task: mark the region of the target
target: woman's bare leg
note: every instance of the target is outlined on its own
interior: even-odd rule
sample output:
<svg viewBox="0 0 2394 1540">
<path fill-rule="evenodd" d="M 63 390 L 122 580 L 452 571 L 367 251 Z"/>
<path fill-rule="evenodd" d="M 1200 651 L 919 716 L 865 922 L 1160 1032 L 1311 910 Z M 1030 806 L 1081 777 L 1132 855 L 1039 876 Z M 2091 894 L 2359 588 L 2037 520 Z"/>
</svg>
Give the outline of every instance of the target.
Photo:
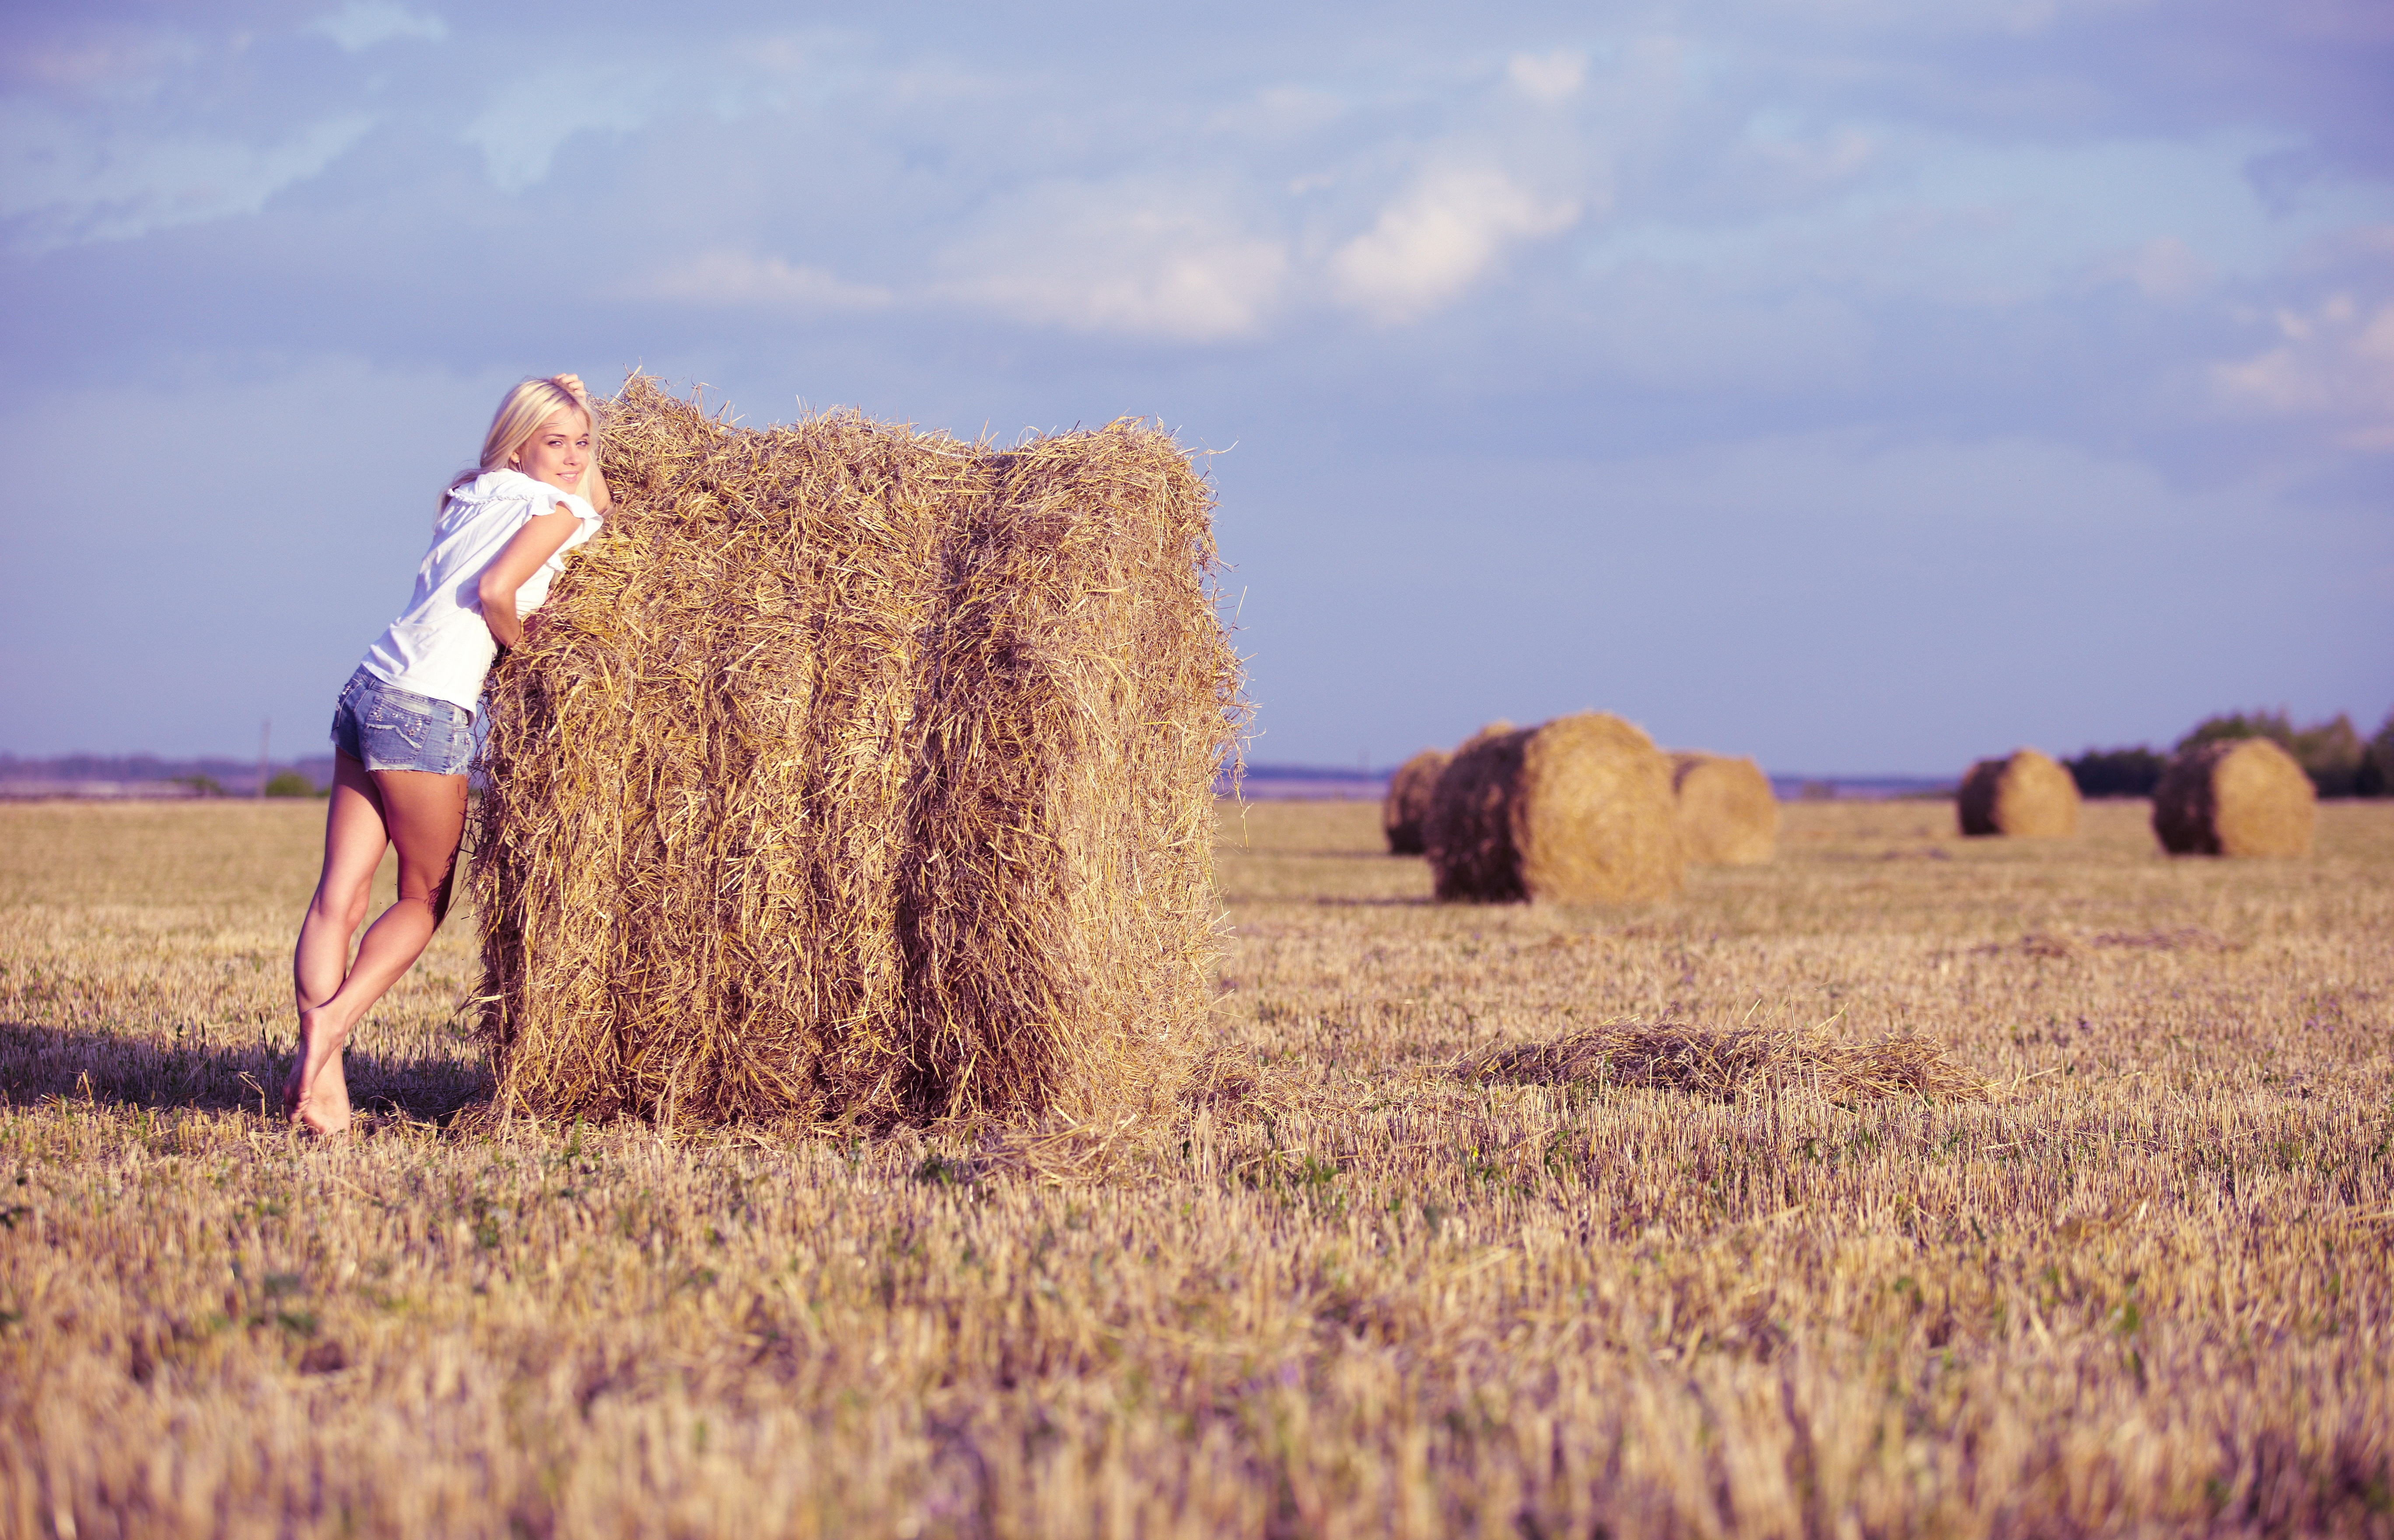
<svg viewBox="0 0 2394 1540">
<path fill-rule="evenodd" d="M 372 880 L 389 841 L 379 788 L 360 761 L 345 754 L 335 754 L 334 784 L 328 804 L 322 873 L 305 916 L 294 954 L 295 1002 L 302 1022 L 302 1043 L 283 1092 L 284 1114 L 296 1118 L 303 1095 L 310 1084 L 305 1031 L 308 1016 L 337 994 L 348 974 L 351 941 L 367 915 Z"/>
<path fill-rule="evenodd" d="M 421 954 L 448 910 L 467 803 L 467 777 L 418 771 L 365 771 L 359 766 L 358 801 L 371 801 L 378 825 L 399 854 L 398 897 L 367 931 L 348 971 L 329 996 L 309 997 L 310 990 L 330 980 L 308 947 L 310 938 L 302 928 L 301 1054 L 286 1100 L 298 1121 L 319 1133 L 339 1133 L 349 1122 L 347 1089 L 338 1063 L 349 1035 L 370 1008 Z M 336 810 L 328 814 L 327 880 L 332 875 Z M 336 798 L 341 792 L 341 770 L 356 763 L 336 761 Z M 371 840 L 359 836 L 352 847 L 361 851 Z M 362 915 L 364 901 L 360 896 L 353 912 Z"/>
</svg>

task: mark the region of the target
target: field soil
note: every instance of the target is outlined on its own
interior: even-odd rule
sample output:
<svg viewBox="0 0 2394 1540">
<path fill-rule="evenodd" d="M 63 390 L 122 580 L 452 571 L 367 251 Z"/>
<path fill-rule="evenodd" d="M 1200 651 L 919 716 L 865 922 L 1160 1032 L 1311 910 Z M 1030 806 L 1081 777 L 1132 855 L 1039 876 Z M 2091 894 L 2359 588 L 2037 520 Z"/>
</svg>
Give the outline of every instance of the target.
<svg viewBox="0 0 2394 1540">
<path fill-rule="evenodd" d="M 905 1131 L 497 1123 L 468 1020 L 478 971 L 464 915 L 362 1030 L 349 1061 L 359 1135 L 322 1148 L 265 1117 L 293 1046 L 288 949 L 315 873 L 322 805 L 0 806 L 0 1534 L 1778 1535 L 2394 1532 L 2394 804 L 2328 804 L 2308 861 L 2165 860 L 2139 803 L 2089 803 L 2074 840 L 1960 840 L 1945 803 L 1790 803 L 1773 864 L 1695 871 L 1681 900 L 1629 910 L 1432 904 L 1424 863 L 1381 853 L 1376 804 L 1226 806 L 1217 873 L 1228 919 L 1215 1028 L 1183 1099 L 1087 1125 L 979 1124 Z M 1890 1042 L 1941 1073 L 1894 1095 L 1833 1070 Z M 1671 1051 L 1638 1061 L 1598 1046 L 1631 1039 Z"/>
</svg>

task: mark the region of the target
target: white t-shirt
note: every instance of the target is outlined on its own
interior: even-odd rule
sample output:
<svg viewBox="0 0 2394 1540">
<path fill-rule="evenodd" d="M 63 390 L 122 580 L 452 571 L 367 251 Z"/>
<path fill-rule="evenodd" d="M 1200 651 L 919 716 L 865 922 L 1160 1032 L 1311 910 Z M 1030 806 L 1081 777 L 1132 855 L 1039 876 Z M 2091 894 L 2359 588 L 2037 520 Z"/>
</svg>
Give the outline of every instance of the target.
<svg viewBox="0 0 2394 1540">
<path fill-rule="evenodd" d="M 475 711 L 497 646 L 482 616 L 477 585 L 483 571 L 530 519 L 564 506 L 581 520 L 557 552 L 517 590 L 517 614 L 528 615 L 543 602 L 566 553 L 590 539 L 602 518 L 585 500 L 511 469 L 486 471 L 470 483 L 454 489 L 434 525 L 433 542 L 419 570 L 410 605 L 368 651 L 362 665 L 371 675 L 398 688 Z"/>
</svg>

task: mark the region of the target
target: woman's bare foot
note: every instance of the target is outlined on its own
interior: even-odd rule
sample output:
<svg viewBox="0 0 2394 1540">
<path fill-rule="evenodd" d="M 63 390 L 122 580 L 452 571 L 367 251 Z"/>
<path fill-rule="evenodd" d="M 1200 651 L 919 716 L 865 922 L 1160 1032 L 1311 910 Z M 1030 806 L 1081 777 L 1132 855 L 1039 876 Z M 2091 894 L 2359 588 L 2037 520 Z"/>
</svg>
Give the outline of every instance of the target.
<svg viewBox="0 0 2394 1540">
<path fill-rule="evenodd" d="M 327 1139 L 340 1139 L 349 1132 L 352 1120 L 352 1109 L 341 1060 L 336 1057 L 323 1069 L 295 1114 L 295 1125 L 315 1137 Z"/>
<path fill-rule="evenodd" d="M 349 1027 L 333 1020 L 331 1010 L 322 1007 L 300 1013 L 300 1049 L 283 1092 L 284 1112 L 295 1123 L 311 1132 L 328 1136 L 346 1131 L 351 1115 L 341 1057 Z"/>
</svg>

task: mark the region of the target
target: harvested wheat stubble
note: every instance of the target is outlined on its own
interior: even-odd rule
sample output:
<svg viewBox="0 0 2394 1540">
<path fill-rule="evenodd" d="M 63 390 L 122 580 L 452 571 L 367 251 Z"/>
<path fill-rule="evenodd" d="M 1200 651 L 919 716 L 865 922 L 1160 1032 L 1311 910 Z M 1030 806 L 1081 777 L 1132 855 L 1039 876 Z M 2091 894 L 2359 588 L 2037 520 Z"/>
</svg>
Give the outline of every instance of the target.
<svg viewBox="0 0 2394 1540">
<path fill-rule="evenodd" d="M 526 642 L 493 673 L 473 865 L 483 921 L 484 1028 L 495 1051 L 498 1114 L 887 1121 L 1050 1109 L 1072 1116 L 1158 1093 L 1205 1007 L 1216 940 L 1210 888 L 1211 783 L 1238 727 L 1238 664 L 1215 613 L 1209 492 L 1171 439 L 1130 421 L 1001 449 L 835 414 L 762 430 L 739 429 L 635 374 L 607 411 L 603 468 L 618 502 L 607 527 L 565 572 Z"/>
<path fill-rule="evenodd" d="M 1424 828 L 1436 782 L 1452 757 L 1446 750 L 1426 749 L 1406 760 L 1392 776 L 1383 802 L 1383 829 L 1391 854 L 1420 854 L 1424 852 Z"/>
<path fill-rule="evenodd" d="M 1722 865 L 1767 864 L 1774 855 L 1781 811 L 1768 778 L 1751 757 L 1736 758 L 1690 751 L 1672 754 L 1677 827 L 1689 862 Z"/>
<path fill-rule="evenodd" d="M 2154 795 L 2152 824 L 2161 844 L 2169 853 L 2256 857 L 2308 855 L 2312 849 L 2318 799 L 2312 783 L 2291 755 L 2269 739 L 2212 741 L 2182 751 L 2167 767 Z"/>
<path fill-rule="evenodd" d="M 2081 798 L 2070 770 L 2033 748 L 2021 748 L 2004 757 L 1980 760 L 1971 767 L 1957 790 L 1956 806 L 1962 834 L 1968 836 L 2070 837 L 2077 833 Z"/>
<path fill-rule="evenodd" d="M 1514 1046 L 1468 1057 L 1457 1063 L 1455 1073 L 1468 1080 L 1550 1086 L 1585 1082 L 1674 1090 L 1725 1100 L 1762 1087 L 1766 1078 L 1781 1086 L 1817 1088 L 1835 1101 L 1900 1097 L 1952 1100 L 1983 1099 L 1986 1083 L 1952 1060 L 1936 1040 L 1921 1035 L 1896 1036 L 1865 1046 L 1840 1041 L 1821 1031 L 1754 1028 L 1710 1029 L 1688 1024 L 1622 1022 L 1584 1029 L 1547 1043 Z"/>
<path fill-rule="evenodd" d="M 1584 713 L 1524 730 L 1485 731 L 1460 747 L 1436 784 L 1424 836 L 1440 899 L 1493 902 L 1531 900 L 1574 903 L 1646 902 L 1677 893 L 1685 874 L 1669 761 L 1639 729 L 1609 714 Z"/>
</svg>

